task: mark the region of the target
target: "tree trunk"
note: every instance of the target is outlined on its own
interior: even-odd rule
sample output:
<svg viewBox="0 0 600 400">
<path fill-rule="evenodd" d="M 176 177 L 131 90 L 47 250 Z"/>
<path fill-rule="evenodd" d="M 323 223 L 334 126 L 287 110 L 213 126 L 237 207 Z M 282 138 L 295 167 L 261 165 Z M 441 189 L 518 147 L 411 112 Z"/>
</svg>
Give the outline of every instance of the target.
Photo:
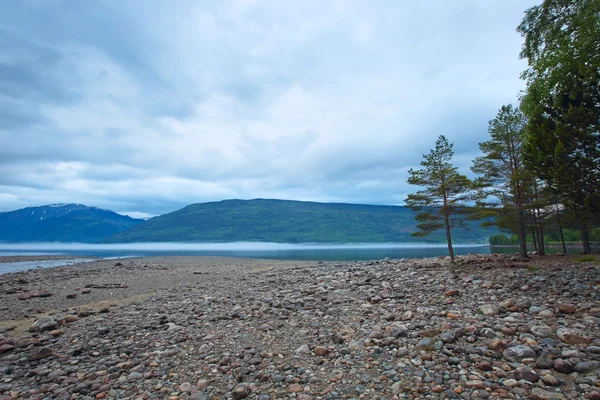
<svg viewBox="0 0 600 400">
<path fill-rule="evenodd" d="M 532 238 L 535 253 L 536 252 L 538 252 L 538 241 L 536 231 L 536 227 L 535 214 L 533 211 L 529 214 L 530 218 Z"/>
<path fill-rule="evenodd" d="M 589 234 L 587 226 L 584 222 L 581 228 L 581 236 L 583 247 L 583 254 L 590 254 L 591 252 L 591 247 L 589 241 Z"/>
<path fill-rule="evenodd" d="M 543 222 L 541 217 L 541 213 L 539 208 L 537 208 L 538 216 L 537 220 L 538 224 L 538 229 L 539 247 L 538 245 L 540 255 L 545 255 L 545 243 Z"/>
<path fill-rule="evenodd" d="M 566 254 L 567 253 L 566 246 L 563 233 L 563 229 L 560 215 L 560 211 L 558 205 L 559 204 L 556 204 L 557 220 L 558 220 L 560 237 L 562 244 L 563 254 Z"/>
<path fill-rule="evenodd" d="M 525 224 L 523 212 L 518 209 L 517 214 L 518 229 L 517 234 L 520 250 L 520 255 L 523 257 L 528 257 L 527 250 L 526 239 Z"/>
<path fill-rule="evenodd" d="M 544 233 L 542 217 L 541 212 L 539 206 L 539 199 L 538 194 L 537 183 L 534 179 L 534 183 L 535 199 L 537 204 L 534 209 L 534 215 L 537 210 L 538 235 L 539 241 L 538 251 L 540 255 L 545 255 L 544 237 Z"/>
<path fill-rule="evenodd" d="M 449 254 L 451 261 L 451 263 L 454 263 L 454 254 L 452 245 L 451 234 L 449 219 L 448 211 L 446 207 L 445 214 L 445 222 L 446 234 L 448 249 Z"/>
</svg>

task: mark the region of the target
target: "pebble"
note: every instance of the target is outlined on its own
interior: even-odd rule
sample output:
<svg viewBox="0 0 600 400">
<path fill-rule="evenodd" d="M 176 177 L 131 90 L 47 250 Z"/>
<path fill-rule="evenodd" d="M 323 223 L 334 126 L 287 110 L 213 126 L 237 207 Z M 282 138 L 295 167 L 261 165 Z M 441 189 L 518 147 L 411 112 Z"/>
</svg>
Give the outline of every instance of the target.
<svg viewBox="0 0 600 400">
<path fill-rule="evenodd" d="M 190 283 L 164 287 L 146 299 L 129 304 L 93 310 L 69 305 L 54 313 L 39 314 L 27 332 L 14 334 L 0 330 L 0 400 L 14 397 L 40 399 L 168 398 L 185 400 L 294 398 L 300 400 L 435 398 L 523 398 L 538 399 L 597 398 L 600 385 L 600 298 L 594 285 L 580 283 L 600 281 L 600 265 L 580 263 L 566 265 L 568 258 L 546 265 L 540 256 L 533 274 L 510 255 L 471 255 L 456 257 L 460 266 L 449 268 L 446 258 L 303 264 L 254 270 L 240 263 L 220 270 L 196 266 L 189 273 Z M 72 304 L 106 290 L 117 290 L 120 286 L 99 280 L 93 293 L 68 299 Z M 84 293 L 73 285 L 66 293 L 31 287 L 27 293 L 56 293 L 51 299 L 65 299 L 68 292 Z M 2 277 L 9 292 L 20 284 L 10 275 Z M 35 300 L 19 300 L 19 291 L 9 295 L 22 308 Z M 135 259 L 124 264 L 120 269 L 135 268 Z M 145 269 L 168 276 L 173 271 Z"/>
</svg>

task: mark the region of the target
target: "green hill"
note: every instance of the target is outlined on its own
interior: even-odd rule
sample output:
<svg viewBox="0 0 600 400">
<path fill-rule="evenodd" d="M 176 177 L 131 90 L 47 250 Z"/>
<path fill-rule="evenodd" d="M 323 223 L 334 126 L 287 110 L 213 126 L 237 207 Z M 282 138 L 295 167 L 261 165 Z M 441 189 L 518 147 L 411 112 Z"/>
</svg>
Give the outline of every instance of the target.
<svg viewBox="0 0 600 400">
<path fill-rule="evenodd" d="M 156 217 L 136 225 L 124 231 L 102 239 L 100 243 L 167 242 L 217 242 L 254 241 L 288 243 L 314 243 L 423 242 L 441 242 L 445 240 L 444 233 L 440 231 L 426 238 L 417 239 L 409 236 L 415 229 L 414 212 L 402 206 L 388 206 L 309 202 L 278 200 L 254 199 L 256 200 L 227 200 L 216 202 L 193 204 L 174 212 Z M 470 230 L 454 230 L 454 240 L 458 243 L 487 242 L 487 237 L 498 232 L 480 228 L 477 223 L 473 223 Z"/>
</svg>

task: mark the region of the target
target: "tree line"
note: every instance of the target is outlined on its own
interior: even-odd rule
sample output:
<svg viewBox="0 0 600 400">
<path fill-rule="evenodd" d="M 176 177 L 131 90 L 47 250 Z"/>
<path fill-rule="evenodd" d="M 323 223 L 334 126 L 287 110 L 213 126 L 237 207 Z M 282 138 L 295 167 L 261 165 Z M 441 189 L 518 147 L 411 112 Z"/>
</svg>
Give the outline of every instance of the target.
<svg viewBox="0 0 600 400">
<path fill-rule="evenodd" d="M 474 159 L 471 168 L 476 178 L 469 179 L 452 164 L 453 146 L 444 135 L 439 137 L 430 153 L 423 156 L 420 169 L 410 169 L 408 183 L 421 186 L 421 190 L 407 196 L 406 205 L 415 211 L 418 230 L 413 236 L 424 236 L 439 229 L 445 229 L 450 258 L 454 262 L 451 229 L 465 227 L 465 220 L 482 219 L 482 225 L 497 225 L 499 229 L 512 235 L 506 238 L 519 246 L 521 256 L 528 257 L 528 245 L 543 255 L 547 241 L 557 232 L 563 247 L 575 237 L 581 244 L 584 255 L 591 252 L 590 242 L 597 239 L 600 216 L 600 20 L 600 0 L 544 0 L 543 4 L 527 9 L 517 30 L 524 39 L 520 57 L 527 60 L 529 66 L 520 76 L 526 83 L 526 89 L 519 95 L 519 105 L 503 105 L 488 126 L 489 139 L 478 144 L 482 155 Z M 549 235 L 548 226 L 555 227 Z M 503 240 L 497 236 L 493 241 Z"/>
</svg>

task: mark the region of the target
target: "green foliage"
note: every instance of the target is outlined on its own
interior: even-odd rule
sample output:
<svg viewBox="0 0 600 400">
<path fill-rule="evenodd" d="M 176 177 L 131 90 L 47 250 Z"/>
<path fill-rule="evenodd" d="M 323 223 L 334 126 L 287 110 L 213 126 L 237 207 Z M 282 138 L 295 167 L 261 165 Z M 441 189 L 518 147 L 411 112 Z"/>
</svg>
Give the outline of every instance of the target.
<svg viewBox="0 0 600 400">
<path fill-rule="evenodd" d="M 439 242 L 444 240 L 443 234 L 434 234 L 424 240 L 411 237 L 410 232 L 415 229 L 414 214 L 410 209 L 400 206 L 385 206 L 307 202 L 279 200 L 255 199 L 257 200 L 229 200 L 191 205 L 177 211 L 150 219 L 128 230 L 104 239 L 104 243 L 161 242 L 215 242 L 256 241 L 286 243 L 325 243 L 424 242 Z M 457 239 L 465 243 L 479 242 L 495 232 L 479 228 L 473 224 L 473 229 L 457 234 Z"/>
<path fill-rule="evenodd" d="M 488 131 L 491 138 L 487 141 L 479 143 L 479 147 L 484 155 L 476 158 L 473 162 L 472 171 L 478 175 L 477 184 L 479 190 L 477 203 L 481 214 L 486 212 L 485 216 L 495 215 L 498 226 L 510 232 L 516 232 L 521 249 L 521 254 L 526 257 L 524 210 L 529 197 L 528 191 L 532 181 L 532 177 L 525 167 L 523 160 L 523 145 L 525 138 L 525 131 L 526 119 L 520 110 L 510 105 L 501 107 L 496 117 L 489 122 Z"/>
<path fill-rule="evenodd" d="M 527 82 L 527 89 L 522 97 L 521 107 L 529 119 L 527 130 L 528 137 L 525 149 L 525 159 L 529 169 L 538 177 L 543 180 L 554 193 L 560 196 L 560 202 L 572 212 L 580 224 L 585 253 L 590 251 L 587 233 L 589 221 L 600 216 L 600 50 L 600 0 L 545 0 L 542 4 L 529 9 L 517 30 L 526 38 L 520 56 L 528 60 L 529 68 L 521 75 Z"/>
<path fill-rule="evenodd" d="M 577 258 L 572 261 L 579 262 L 598 262 L 597 258 L 593 256 L 582 256 L 584 257 Z"/>
<path fill-rule="evenodd" d="M 528 272 L 533 273 L 535 273 L 537 271 L 537 267 L 534 265 L 529 265 L 527 268 Z"/>
<path fill-rule="evenodd" d="M 507 236 L 503 234 L 497 234 L 489 237 L 489 244 L 492 246 L 506 246 L 511 245 L 513 246 L 518 244 L 518 239 L 516 235 Z"/>
<path fill-rule="evenodd" d="M 572 98 L 583 92 L 590 95 L 588 108 L 599 110 L 598 98 L 600 77 L 600 2 L 596 0 L 544 0 L 542 4 L 528 9 L 521 23 L 517 29 L 525 39 L 520 56 L 528 61 L 529 68 L 521 75 L 527 82 L 527 89 L 522 100 L 522 107 L 527 115 L 534 115 L 547 112 L 555 107 L 563 95 Z"/>
<path fill-rule="evenodd" d="M 423 155 L 424 159 L 421 163 L 422 169 L 416 170 L 410 169 L 408 183 L 425 188 L 413 194 L 409 194 L 406 200 L 407 207 L 417 212 L 415 217 L 419 231 L 412 233 L 416 237 L 425 237 L 438 230 L 445 228 L 450 257 L 454 259 L 451 241 L 451 229 L 455 227 L 466 228 L 465 220 L 472 214 L 472 208 L 466 206 L 466 201 L 470 200 L 473 184 L 466 176 L 459 174 L 457 168 L 452 165 L 453 145 L 442 135 L 437 138 L 434 149 L 428 154 Z"/>
<path fill-rule="evenodd" d="M 489 237 L 489 244 L 492 246 L 514 246 L 518 245 L 518 239 L 516 235 L 512 235 L 508 236 L 503 234 L 497 234 Z M 563 229 L 564 241 L 572 244 L 581 242 L 581 234 L 578 230 L 568 229 Z M 545 242 L 552 244 L 559 244 L 561 240 L 558 229 L 549 224 L 549 228 L 554 228 L 548 230 L 545 236 Z M 600 243 L 600 228 L 593 228 L 590 233 L 590 240 L 595 243 Z M 528 243 L 533 239 L 528 235 L 526 239 Z"/>
</svg>

